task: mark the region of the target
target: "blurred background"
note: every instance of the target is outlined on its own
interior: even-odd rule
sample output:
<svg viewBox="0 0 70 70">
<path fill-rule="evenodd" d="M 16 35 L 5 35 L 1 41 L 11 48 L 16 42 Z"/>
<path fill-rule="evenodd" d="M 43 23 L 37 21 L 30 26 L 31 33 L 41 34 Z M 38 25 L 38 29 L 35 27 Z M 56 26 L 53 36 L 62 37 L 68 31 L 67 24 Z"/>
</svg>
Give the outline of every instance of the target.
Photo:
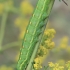
<svg viewBox="0 0 70 70">
<path fill-rule="evenodd" d="M 25 31 L 25 30 L 30 18 L 31 17 L 34 10 L 36 6 L 38 0 L 0 0 L 0 70 L 16 70 L 16 64 L 18 60 L 19 53 L 21 45 L 22 45 L 22 41 Z M 47 65 L 47 63 L 51 61 L 54 62 L 64 63 L 69 60 L 70 60 L 70 42 L 69 44 L 70 40 L 70 0 L 64 0 L 67 2 L 68 6 L 64 3 L 62 1 L 56 0 L 55 1 L 53 8 L 49 17 L 49 21 L 46 29 L 51 29 L 51 28 L 55 29 L 56 33 L 53 40 L 55 43 L 55 48 L 51 50 L 49 54 L 46 58 L 43 63 L 43 66 Z"/>
</svg>

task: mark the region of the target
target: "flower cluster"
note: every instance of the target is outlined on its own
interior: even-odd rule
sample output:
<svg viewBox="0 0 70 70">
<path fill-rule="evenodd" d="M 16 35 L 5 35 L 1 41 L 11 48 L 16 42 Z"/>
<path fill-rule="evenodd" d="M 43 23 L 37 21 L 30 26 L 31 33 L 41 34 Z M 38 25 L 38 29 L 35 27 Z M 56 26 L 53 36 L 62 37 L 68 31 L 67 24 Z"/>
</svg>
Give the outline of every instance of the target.
<svg viewBox="0 0 70 70">
<path fill-rule="evenodd" d="M 61 66 L 57 63 L 53 64 L 55 63 L 49 62 L 48 66 L 49 65 L 50 70 L 64 70 L 64 66 Z"/>
<path fill-rule="evenodd" d="M 3 12 L 4 8 L 4 4 L 2 3 L 0 3 L 0 16 Z"/>
<path fill-rule="evenodd" d="M 53 41 L 52 43 L 53 36 L 54 38 L 55 30 L 53 29 L 49 29 L 45 31 L 44 34 L 42 42 L 40 47 L 39 48 L 37 55 L 37 56 L 34 61 L 35 63 L 34 64 L 34 68 L 37 70 L 38 70 L 43 67 L 42 66 L 43 61 L 48 54 L 49 53 L 48 50 L 53 48 L 55 45 Z"/>
<path fill-rule="evenodd" d="M 56 63 L 48 62 L 49 69 L 52 70 L 70 70 L 70 61 L 68 61 L 68 63 L 67 61 L 65 65 L 61 65 L 58 63 Z"/>
<path fill-rule="evenodd" d="M 70 62 L 69 60 L 66 64 L 67 69 L 70 70 Z"/>
<path fill-rule="evenodd" d="M 33 6 L 31 6 L 31 4 L 27 1 L 22 1 L 20 5 L 20 9 L 22 14 L 24 15 L 28 15 L 27 14 L 29 15 L 32 14 L 33 10 Z"/>
</svg>

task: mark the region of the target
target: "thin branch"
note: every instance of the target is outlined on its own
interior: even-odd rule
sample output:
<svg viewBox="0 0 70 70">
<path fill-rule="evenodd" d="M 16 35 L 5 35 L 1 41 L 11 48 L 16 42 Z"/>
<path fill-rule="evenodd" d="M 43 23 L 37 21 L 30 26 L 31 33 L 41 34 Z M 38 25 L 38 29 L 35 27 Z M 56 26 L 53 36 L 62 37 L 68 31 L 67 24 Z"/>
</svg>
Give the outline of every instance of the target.
<svg viewBox="0 0 70 70">
<path fill-rule="evenodd" d="M 1 48 L 3 40 L 4 36 L 5 28 L 7 19 L 8 13 L 9 12 L 5 11 L 2 16 L 2 19 L 0 32 L 0 49 L 1 51 L 2 47 Z"/>
<path fill-rule="evenodd" d="M 16 41 L 18 42 L 13 42 L 5 45 L 3 46 L 2 51 L 3 51 L 10 48 L 22 45 L 20 43 L 20 41 Z"/>
</svg>

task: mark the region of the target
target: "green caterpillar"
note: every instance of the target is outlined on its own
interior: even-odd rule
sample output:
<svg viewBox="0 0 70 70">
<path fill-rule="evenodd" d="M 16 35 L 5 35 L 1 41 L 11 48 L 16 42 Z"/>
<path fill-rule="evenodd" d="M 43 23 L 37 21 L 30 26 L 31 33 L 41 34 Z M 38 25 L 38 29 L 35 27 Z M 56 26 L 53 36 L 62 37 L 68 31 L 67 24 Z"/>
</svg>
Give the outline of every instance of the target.
<svg viewBox="0 0 70 70">
<path fill-rule="evenodd" d="M 23 47 L 21 48 L 21 50 L 20 50 L 20 56 L 18 62 L 17 68 L 18 70 L 25 70 L 26 66 L 27 66 L 27 64 L 28 64 L 29 60 L 30 60 L 31 56 L 32 55 L 33 51 L 37 42 L 39 42 L 41 39 L 39 39 L 40 34 L 43 34 L 45 28 L 47 23 L 45 23 L 45 19 L 48 20 L 48 16 L 49 16 L 52 7 L 55 0 L 39 0 L 37 6 L 34 12 L 33 15 L 27 27 L 25 35 L 24 34 L 23 45 L 22 45 Z M 41 37 L 42 38 L 42 36 Z M 44 28 L 44 29 L 43 28 Z M 43 29 L 43 30 L 42 30 Z"/>
</svg>

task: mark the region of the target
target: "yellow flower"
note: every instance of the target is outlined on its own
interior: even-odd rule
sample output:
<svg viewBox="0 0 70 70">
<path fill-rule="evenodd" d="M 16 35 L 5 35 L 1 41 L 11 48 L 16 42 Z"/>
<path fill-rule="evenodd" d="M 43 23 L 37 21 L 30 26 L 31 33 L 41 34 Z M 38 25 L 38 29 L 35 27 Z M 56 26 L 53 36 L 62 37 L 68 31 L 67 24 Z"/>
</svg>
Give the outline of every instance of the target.
<svg viewBox="0 0 70 70">
<path fill-rule="evenodd" d="M 35 70 L 37 70 L 43 67 L 38 64 L 34 64 L 34 66 Z"/>
<path fill-rule="evenodd" d="M 48 51 L 44 46 L 40 46 L 39 51 L 38 49 L 38 54 L 39 56 L 43 56 L 47 54 L 48 52 Z"/>
<path fill-rule="evenodd" d="M 60 70 L 58 68 L 54 67 L 53 70 Z"/>
<path fill-rule="evenodd" d="M 11 67 L 8 67 L 4 65 L 2 65 L 1 67 L 0 65 L 0 70 L 15 70 Z"/>
<path fill-rule="evenodd" d="M 59 66 L 59 63 L 55 63 L 55 64 L 51 62 L 49 62 L 49 67 L 53 69 L 51 70 L 63 70 L 64 68 L 64 66 Z"/>
<path fill-rule="evenodd" d="M 48 49 L 50 49 L 50 43 L 51 41 L 50 40 L 46 40 L 44 45 L 46 45 L 44 46 Z"/>
<path fill-rule="evenodd" d="M 70 68 L 67 69 L 70 70 Z"/>
<path fill-rule="evenodd" d="M 59 66 L 59 70 L 64 70 L 64 66 Z"/>
<path fill-rule="evenodd" d="M 34 61 L 36 62 L 34 63 L 38 63 L 41 64 L 41 57 L 37 57 Z"/>
<path fill-rule="evenodd" d="M 65 63 L 65 61 L 63 59 L 56 62 L 60 63 L 58 64 L 60 65 L 64 65 Z"/>
<path fill-rule="evenodd" d="M 42 57 L 38 57 L 34 59 L 35 65 L 34 63 L 34 68 L 37 70 L 38 70 L 43 67 L 41 65 L 42 62 L 41 61 Z"/>
<path fill-rule="evenodd" d="M 4 8 L 4 4 L 2 3 L 0 3 L 0 14 L 3 14 Z"/>
<path fill-rule="evenodd" d="M 63 49 L 67 48 L 68 44 L 68 37 L 66 36 L 62 38 L 61 41 L 60 45 L 61 49 Z"/>
<path fill-rule="evenodd" d="M 70 62 L 69 60 L 66 64 L 66 67 L 70 68 Z"/>
<path fill-rule="evenodd" d="M 50 32 L 47 30 L 43 33 L 49 37 L 50 36 Z"/>
<path fill-rule="evenodd" d="M 54 67 L 55 65 L 51 62 L 47 62 L 49 63 L 49 67 Z"/>
<path fill-rule="evenodd" d="M 50 29 L 46 30 L 44 34 L 48 36 L 46 37 L 52 38 L 55 36 L 53 35 L 57 32 L 53 29 Z"/>
<path fill-rule="evenodd" d="M 21 13 L 24 14 L 32 14 L 33 10 L 33 8 L 29 2 L 27 1 L 23 1 L 22 3 L 21 1 L 20 10 L 21 8 Z"/>
<path fill-rule="evenodd" d="M 64 70 L 64 67 L 62 66 L 57 66 L 59 67 L 54 67 L 53 70 Z"/>
<path fill-rule="evenodd" d="M 54 34 L 57 32 L 53 29 L 50 29 L 50 32 Z"/>
<path fill-rule="evenodd" d="M 55 44 L 56 43 L 52 42 L 51 41 L 50 46 L 51 49 L 54 48 Z"/>
<path fill-rule="evenodd" d="M 68 41 L 68 37 L 66 36 L 64 36 L 61 41 L 65 43 L 69 42 Z"/>
<path fill-rule="evenodd" d="M 60 46 L 63 50 L 64 49 L 67 47 L 65 44 L 61 44 Z"/>
<path fill-rule="evenodd" d="M 45 43 L 45 47 L 48 49 L 52 49 L 55 45 L 55 43 L 50 40 L 46 40 Z"/>
<path fill-rule="evenodd" d="M 59 65 L 59 63 L 55 63 L 55 67 L 58 67 Z"/>
</svg>

